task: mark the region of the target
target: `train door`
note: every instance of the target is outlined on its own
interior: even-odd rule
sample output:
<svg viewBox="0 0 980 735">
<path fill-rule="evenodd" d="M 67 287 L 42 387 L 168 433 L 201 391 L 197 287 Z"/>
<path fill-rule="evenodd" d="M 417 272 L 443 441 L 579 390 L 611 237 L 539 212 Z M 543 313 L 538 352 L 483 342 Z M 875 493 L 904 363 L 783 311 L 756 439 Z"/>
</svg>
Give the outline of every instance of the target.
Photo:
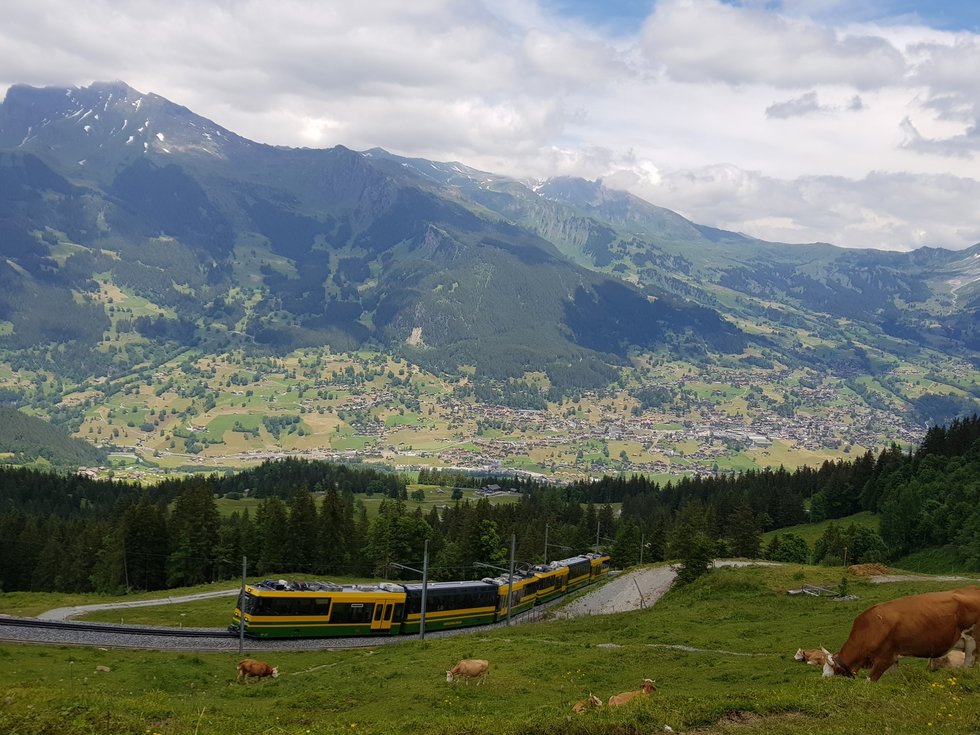
<svg viewBox="0 0 980 735">
<path fill-rule="evenodd" d="M 391 630 L 392 625 L 393 613 L 395 605 L 393 601 L 375 602 L 374 612 L 371 625 L 372 632 L 386 632 Z"/>
</svg>

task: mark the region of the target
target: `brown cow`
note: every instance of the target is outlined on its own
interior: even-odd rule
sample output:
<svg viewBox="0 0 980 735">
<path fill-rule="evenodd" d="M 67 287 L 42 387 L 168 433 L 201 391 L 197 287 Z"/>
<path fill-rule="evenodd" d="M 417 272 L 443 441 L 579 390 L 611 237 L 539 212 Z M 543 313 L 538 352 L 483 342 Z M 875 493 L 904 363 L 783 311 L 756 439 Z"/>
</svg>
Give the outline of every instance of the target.
<svg viewBox="0 0 980 735">
<path fill-rule="evenodd" d="M 649 695 L 651 691 L 657 691 L 655 681 L 645 678 L 641 690 L 629 691 L 611 696 L 608 701 L 608 705 L 610 708 L 624 705 L 637 697 L 644 697 Z"/>
<path fill-rule="evenodd" d="M 447 682 L 451 683 L 460 678 L 465 679 L 466 683 L 472 678 L 478 678 L 478 685 L 484 682 L 489 672 L 489 662 L 485 660 L 473 659 L 462 659 L 452 669 L 446 672 L 447 676 Z"/>
<path fill-rule="evenodd" d="M 273 678 L 277 678 L 279 674 L 278 667 L 273 667 L 266 662 L 253 659 L 244 659 L 238 665 L 238 681 L 247 681 L 251 677 L 260 678 L 270 676 Z"/>
<path fill-rule="evenodd" d="M 927 593 L 899 598 L 872 606 L 855 617 L 848 639 L 837 654 L 829 654 L 822 670 L 825 677 L 838 675 L 853 676 L 863 668 L 870 668 L 869 679 L 876 682 L 901 656 L 931 658 L 943 656 L 964 636 L 966 647 L 966 666 L 972 666 L 976 642 L 971 635 L 980 620 L 980 587 L 967 587 L 948 591 Z"/>
<path fill-rule="evenodd" d="M 603 706 L 601 700 L 590 692 L 588 698 L 577 702 L 573 706 L 573 711 L 579 713 L 591 709 L 599 708 Z"/>
<path fill-rule="evenodd" d="M 823 666 L 826 662 L 826 655 L 822 649 L 805 649 L 799 648 L 794 656 L 795 660 L 800 661 L 809 665 Z"/>
</svg>

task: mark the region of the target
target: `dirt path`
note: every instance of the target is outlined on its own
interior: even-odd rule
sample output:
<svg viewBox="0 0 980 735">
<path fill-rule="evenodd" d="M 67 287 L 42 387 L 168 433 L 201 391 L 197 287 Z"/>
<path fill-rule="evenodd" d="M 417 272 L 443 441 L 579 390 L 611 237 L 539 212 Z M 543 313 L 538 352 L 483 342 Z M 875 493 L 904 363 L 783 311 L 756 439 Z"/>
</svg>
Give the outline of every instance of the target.
<svg viewBox="0 0 980 735">
<path fill-rule="evenodd" d="M 112 609 L 141 607 L 180 603 L 225 596 L 233 596 L 239 593 L 239 588 L 171 597 L 133 601 L 128 601 L 72 606 L 53 609 L 41 613 L 37 617 L 42 620 L 62 621 L 91 612 Z"/>
<path fill-rule="evenodd" d="M 570 618 L 582 615 L 592 615 L 631 611 L 651 606 L 657 602 L 670 588 L 676 576 L 674 569 L 670 565 L 644 568 L 616 576 L 597 589 L 593 590 L 553 612 L 556 618 Z M 732 566 L 769 566 L 774 563 L 764 561 L 752 562 L 733 560 L 716 560 L 713 564 L 717 567 Z"/>
</svg>

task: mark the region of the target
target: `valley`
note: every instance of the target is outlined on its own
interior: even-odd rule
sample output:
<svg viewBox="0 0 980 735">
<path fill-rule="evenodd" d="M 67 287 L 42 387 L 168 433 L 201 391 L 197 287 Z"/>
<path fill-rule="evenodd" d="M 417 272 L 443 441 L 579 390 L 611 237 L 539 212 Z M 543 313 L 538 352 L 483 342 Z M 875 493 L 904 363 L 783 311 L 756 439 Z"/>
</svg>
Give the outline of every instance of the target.
<svg viewBox="0 0 980 735">
<path fill-rule="evenodd" d="M 895 421 L 895 413 L 865 404 L 844 379 L 823 377 L 813 371 L 722 368 L 706 369 L 678 362 L 628 369 L 625 387 L 577 392 L 554 402 L 547 400 L 546 384 L 522 407 L 517 399 L 506 405 L 476 400 L 466 379 L 446 380 L 407 362 L 371 352 L 333 354 L 326 350 L 304 350 L 282 358 L 262 359 L 235 353 L 194 357 L 185 355 L 118 383 L 84 386 L 64 398 L 82 416 L 76 435 L 110 451 L 110 462 L 96 473 L 143 480 L 173 472 L 230 470 L 285 456 L 385 464 L 402 472 L 443 466 L 486 473 L 525 472 L 558 480 L 575 480 L 603 474 L 642 473 L 665 480 L 682 474 L 709 474 L 781 465 L 790 468 L 879 449 L 883 438 L 908 446 L 921 439 L 922 427 L 909 421 Z M 896 379 L 907 392 L 930 380 L 924 369 L 906 365 Z M 543 376 L 528 375 L 529 385 L 542 384 Z M 654 385 L 659 403 L 648 394 Z"/>
</svg>

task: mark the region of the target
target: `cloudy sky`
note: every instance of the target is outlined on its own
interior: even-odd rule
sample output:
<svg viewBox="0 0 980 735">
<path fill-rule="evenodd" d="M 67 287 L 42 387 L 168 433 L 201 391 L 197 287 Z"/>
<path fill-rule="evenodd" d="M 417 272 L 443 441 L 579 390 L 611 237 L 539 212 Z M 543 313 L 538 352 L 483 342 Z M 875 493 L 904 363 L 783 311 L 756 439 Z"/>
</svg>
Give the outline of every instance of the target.
<svg viewBox="0 0 980 735">
<path fill-rule="evenodd" d="M 82 7 L 67 0 L 7 0 L 0 25 L 0 95 L 12 84 L 77 85 L 117 78 L 144 92 L 155 92 L 255 141 L 291 146 L 368 148 L 379 146 L 399 154 L 451 161 L 526 179 L 565 174 L 599 178 L 702 223 L 784 242 L 828 241 L 843 246 L 907 250 L 925 245 L 961 248 L 980 242 L 980 2 L 969 0 L 285 0 L 87 0 Z"/>
</svg>

